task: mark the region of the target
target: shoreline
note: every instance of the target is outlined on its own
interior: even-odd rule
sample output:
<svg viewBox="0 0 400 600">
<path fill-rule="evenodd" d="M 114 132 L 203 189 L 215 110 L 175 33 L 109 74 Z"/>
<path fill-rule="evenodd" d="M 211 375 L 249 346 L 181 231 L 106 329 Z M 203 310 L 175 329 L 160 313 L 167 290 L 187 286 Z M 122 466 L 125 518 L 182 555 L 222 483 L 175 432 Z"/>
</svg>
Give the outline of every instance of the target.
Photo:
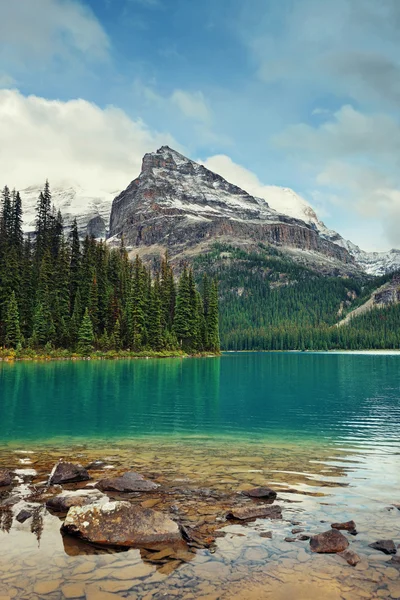
<svg viewBox="0 0 400 600">
<path fill-rule="evenodd" d="M 56 350 L 46 354 L 33 353 L 18 355 L 15 351 L 5 355 L 0 350 L 0 363 L 5 362 L 9 363 L 26 361 L 31 362 L 70 361 L 110 360 L 135 359 L 154 359 L 177 358 L 195 358 L 216 357 L 221 356 L 221 353 L 201 352 L 195 354 L 191 354 L 181 351 L 154 351 L 132 352 L 125 351 L 95 352 L 86 356 L 75 353 L 62 350 L 58 351 Z"/>
</svg>

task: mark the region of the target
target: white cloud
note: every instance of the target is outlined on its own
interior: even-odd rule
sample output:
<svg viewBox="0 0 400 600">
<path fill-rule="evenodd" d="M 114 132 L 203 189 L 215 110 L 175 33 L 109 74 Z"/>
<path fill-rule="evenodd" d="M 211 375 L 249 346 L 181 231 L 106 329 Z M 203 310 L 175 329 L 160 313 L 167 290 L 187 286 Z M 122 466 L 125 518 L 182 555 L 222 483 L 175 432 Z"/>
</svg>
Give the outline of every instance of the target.
<svg viewBox="0 0 400 600">
<path fill-rule="evenodd" d="M 25 66 L 33 60 L 47 61 L 55 58 L 65 60 L 78 55 L 84 60 L 88 59 L 103 60 L 108 57 L 109 45 L 108 37 L 99 22 L 89 8 L 76 0 L 20 0 L 16 1 L 0 0 L 0 37 L 2 44 L 0 55 L 2 59 L 20 67 Z"/>
<path fill-rule="evenodd" d="M 207 106 L 203 93 L 198 91 L 191 93 L 177 88 L 171 95 L 170 100 L 180 110 L 184 116 L 204 123 L 208 123 L 211 117 L 209 109 Z"/>
<path fill-rule="evenodd" d="M 8 185 L 20 189 L 32 185 L 42 184 L 47 177 L 54 184 L 70 181 L 90 190 L 122 190 L 139 174 L 144 153 L 151 151 L 164 144 L 177 145 L 169 134 L 162 134 L 149 130 L 142 121 L 130 119 L 123 111 L 111 106 L 104 109 L 80 99 L 65 102 L 48 100 L 34 96 L 25 97 L 16 90 L 0 90 L 0 126 L 2 142 L 0 146 L 1 181 L 0 186 Z"/>
</svg>

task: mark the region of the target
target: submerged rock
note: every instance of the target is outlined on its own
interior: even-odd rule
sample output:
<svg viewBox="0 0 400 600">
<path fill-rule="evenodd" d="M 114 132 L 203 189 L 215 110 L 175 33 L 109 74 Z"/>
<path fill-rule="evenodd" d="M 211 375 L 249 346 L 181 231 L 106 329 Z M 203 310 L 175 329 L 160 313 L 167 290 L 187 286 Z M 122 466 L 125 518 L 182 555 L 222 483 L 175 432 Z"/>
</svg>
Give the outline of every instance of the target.
<svg viewBox="0 0 400 600">
<path fill-rule="evenodd" d="M 151 509 L 145 509 L 124 501 L 117 501 L 98 505 L 94 504 L 86 506 L 70 508 L 62 527 L 62 531 L 79 537 L 89 542 L 106 545 L 144 547 L 149 544 L 170 543 L 183 540 L 178 525 L 162 513 Z"/>
<path fill-rule="evenodd" d="M 311 537 L 310 542 L 310 548 L 312 552 L 319 553 L 337 553 L 345 551 L 348 547 L 349 543 L 346 537 L 341 533 L 338 530 L 333 529 Z"/>
<path fill-rule="evenodd" d="M 89 480 L 90 478 L 89 474 L 83 466 L 79 464 L 74 464 L 69 462 L 65 462 L 61 461 L 54 467 L 50 475 L 49 480 L 49 485 L 71 483 Z"/>
<path fill-rule="evenodd" d="M 280 519 L 282 518 L 282 508 L 278 505 L 269 505 L 265 506 L 261 505 L 251 505 L 249 506 L 239 507 L 231 510 L 226 516 L 228 519 L 232 519 L 247 520 L 259 518 Z"/>
<path fill-rule="evenodd" d="M 29 511 L 25 509 L 22 509 L 18 514 L 16 517 L 16 519 L 18 522 L 22 524 L 23 523 L 27 520 L 32 517 L 32 512 Z"/>
<path fill-rule="evenodd" d="M 393 540 L 377 540 L 379 541 L 369 544 L 369 548 L 370 547 L 377 550 L 389 555 L 390 554 L 396 554 L 397 550 L 395 544 Z"/>
<path fill-rule="evenodd" d="M 358 554 L 351 550 L 348 549 L 344 551 L 339 553 L 338 555 L 345 559 L 350 566 L 356 566 L 361 560 L 361 559 Z"/>
<path fill-rule="evenodd" d="M 97 488 L 102 491 L 108 491 L 123 492 L 127 493 L 132 492 L 143 492 L 152 491 L 158 488 L 159 485 L 149 480 L 146 480 L 143 476 L 135 472 L 131 471 L 125 473 L 121 476 L 112 478 L 101 479 L 96 485 Z"/>
<path fill-rule="evenodd" d="M 46 505 L 47 508 L 55 512 L 68 512 L 69 509 L 74 506 L 85 506 L 106 497 L 99 491 L 95 490 L 91 490 L 85 493 L 80 490 L 74 492 L 64 493 L 47 500 Z"/>
<path fill-rule="evenodd" d="M 275 499 L 277 495 L 275 491 L 268 487 L 257 487 L 252 489 L 246 490 L 242 493 L 245 495 L 252 498 L 262 498 Z"/>
<path fill-rule="evenodd" d="M 12 484 L 13 477 L 13 473 L 10 470 L 6 469 L 0 469 L 0 487 L 3 487 L 8 486 Z"/>
</svg>

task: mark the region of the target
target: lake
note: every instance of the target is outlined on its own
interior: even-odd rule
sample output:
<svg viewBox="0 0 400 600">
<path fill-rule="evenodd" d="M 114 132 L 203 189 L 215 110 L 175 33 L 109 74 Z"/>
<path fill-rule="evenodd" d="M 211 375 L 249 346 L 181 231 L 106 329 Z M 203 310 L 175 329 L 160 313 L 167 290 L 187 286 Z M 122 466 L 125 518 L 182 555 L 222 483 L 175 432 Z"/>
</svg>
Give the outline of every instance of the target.
<svg viewBox="0 0 400 600">
<path fill-rule="evenodd" d="M 0 364 L 0 466 L 15 469 L 20 483 L 12 490 L 0 490 L 0 575 L 0 596 L 28 598 L 102 597 L 151 598 L 308 598 L 316 594 L 325 599 L 400 598 L 400 569 L 388 562 L 391 558 L 370 548 L 368 544 L 387 537 L 400 544 L 400 511 L 393 506 L 400 503 L 400 353 L 287 353 L 231 353 L 209 358 L 148 360 L 24 362 Z M 161 484 L 160 492 L 130 499 L 169 513 L 205 533 L 218 532 L 214 544 L 183 554 L 176 553 L 157 563 L 146 550 L 106 551 L 60 535 L 60 519 L 43 508 L 46 478 L 59 457 L 86 465 L 96 459 L 104 463 L 90 474 L 95 481 L 107 475 L 133 469 Z M 336 555 L 311 554 L 308 541 L 285 541 L 296 526 L 311 535 L 329 529 L 330 522 L 355 519 L 359 535 L 349 536 L 350 546 L 362 559 L 354 569 Z M 247 488 L 263 485 L 276 489 L 284 518 L 278 521 L 258 519 L 250 523 L 224 522 L 227 510 Z M 27 502 L 35 517 L 20 525 L 14 517 Z"/>
</svg>

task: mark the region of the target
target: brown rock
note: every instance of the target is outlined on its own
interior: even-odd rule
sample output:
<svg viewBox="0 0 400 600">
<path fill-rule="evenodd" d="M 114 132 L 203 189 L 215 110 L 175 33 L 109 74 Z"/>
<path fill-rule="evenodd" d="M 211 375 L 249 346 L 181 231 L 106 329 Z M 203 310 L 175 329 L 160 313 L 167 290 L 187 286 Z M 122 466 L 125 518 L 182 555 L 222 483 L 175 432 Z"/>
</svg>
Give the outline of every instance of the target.
<svg viewBox="0 0 400 600">
<path fill-rule="evenodd" d="M 153 482 L 145 479 L 142 475 L 132 471 L 124 473 L 121 477 L 101 479 L 95 486 L 102 491 L 131 492 L 143 492 L 152 491 L 158 488 L 159 486 Z"/>
<path fill-rule="evenodd" d="M 100 586 L 97 584 L 88 584 L 85 588 L 86 600 L 115 600 L 123 597 L 123 596 L 101 590 Z"/>
<path fill-rule="evenodd" d="M 335 523 L 331 524 L 331 528 L 338 530 L 343 530 L 348 531 L 352 533 L 356 531 L 356 526 L 355 521 L 351 520 L 347 522 Z"/>
<path fill-rule="evenodd" d="M 310 548 L 312 552 L 319 553 L 337 553 L 342 552 L 348 548 L 349 543 L 345 536 L 335 529 L 330 530 L 316 535 L 311 537 L 310 542 Z"/>
<path fill-rule="evenodd" d="M 284 540 L 286 542 L 294 542 L 298 541 L 297 538 L 289 537 L 285 537 Z"/>
<path fill-rule="evenodd" d="M 69 584 L 62 586 L 61 590 L 63 594 L 66 599 L 71 599 L 80 598 L 85 596 L 85 589 L 83 584 L 77 583 L 71 583 L 73 584 Z"/>
<path fill-rule="evenodd" d="M 397 550 L 395 544 L 392 540 L 377 540 L 379 541 L 369 544 L 369 548 L 370 547 L 377 550 L 389 555 L 390 554 L 396 554 Z"/>
<path fill-rule="evenodd" d="M 304 532 L 304 528 L 302 528 L 298 527 L 300 528 L 295 528 L 291 530 L 291 532 L 293 535 Z"/>
<path fill-rule="evenodd" d="M 12 484 L 13 476 L 12 472 L 10 470 L 6 469 L 0 469 L 0 487 L 3 487 L 8 486 Z"/>
<path fill-rule="evenodd" d="M 344 551 L 337 554 L 345 559 L 350 566 L 356 566 L 361 560 L 361 558 L 353 551 L 348 549 Z"/>
<path fill-rule="evenodd" d="M 262 532 L 258 535 L 263 538 L 267 538 L 272 539 L 272 532 L 270 531 L 266 532 Z"/>
<path fill-rule="evenodd" d="M 40 596 L 46 595 L 56 591 L 59 589 L 62 582 L 62 580 L 58 579 L 57 580 L 53 580 L 43 581 L 36 583 L 34 587 L 34 592 Z"/>
<path fill-rule="evenodd" d="M 178 525 L 163 513 L 133 505 L 128 502 L 111 502 L 101 505 L 91 505 L 80 507 L 71 507 L 62 526 L 62 531 L 75 535 L 87 541 L 99 544 L 118 546 L 129 546 L 141 547 L 151 544 L 176 542 L 182 539 Z"/>
<path fill-rule="evenodd" d="M 226 516 L 229 519 L 233 519 L 246 520 L 259 518 L 280 519 L 282 518 L 282 508 L 278 505 L 250 505 L 248 506 L 240 507 L 232 509 Z"/>
<path fill-rule="evenodd" d="M 310 540 L 310 538 L 311 536 L 306 534 L 302 534 L 300 535 L 299 535 L 297 539 L 300 541 L 306 541 Z"/>
<path fill-rule="evenodd" d="M 49 480 L 49 485 L 70 483 L 84 481 L 89 480 L 89 475 L 87 471 L 83 466 L 79 464 L 75 464 L 68 462 L 63 462 L 61 461 L 54 467 L 50 475 Z"/>
<path fill-rule="evenodd" d="M 257 487 L 252 489 L 246 490 L 242 493 L 245 495 L 252 498 L 258 498 L 275 499 L 277 495 L 275 491 L 268 487 Z"/>
</svg>

